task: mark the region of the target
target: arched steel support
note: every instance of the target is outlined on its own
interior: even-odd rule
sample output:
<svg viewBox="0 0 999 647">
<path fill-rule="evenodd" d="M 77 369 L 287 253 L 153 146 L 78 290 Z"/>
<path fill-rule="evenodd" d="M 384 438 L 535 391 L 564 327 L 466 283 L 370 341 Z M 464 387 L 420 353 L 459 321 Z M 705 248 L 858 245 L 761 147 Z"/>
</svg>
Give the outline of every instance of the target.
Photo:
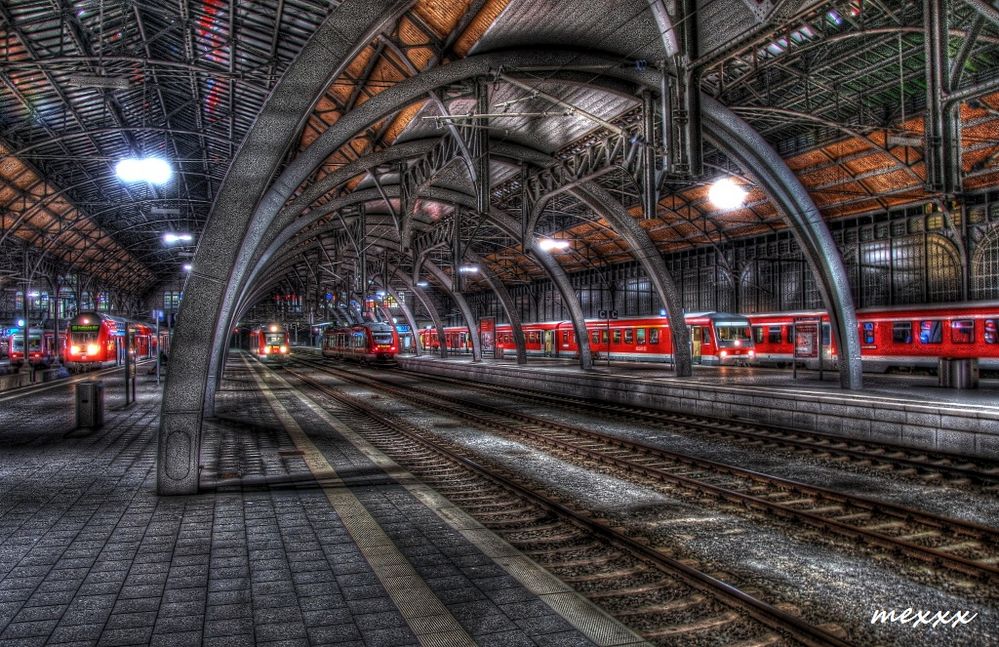
<svg viewBox="0 0 999 647">
<path fill-rule="evenodd" d="M 422 347 L 419 340 L 418 330 L 415 317 L 412 310 L 396 289 L 392 287 L 390 277 L 379 274 L 373 276 L 397 303 L 399 308 L 403 311 L 403 315 L 407 322 L 410 328 L 413 340 L 413 348 L 415 356 L 419 357 L 422 353 Z"/>
<path fill-rule="evenodd" d="M 161 494 L 190 494 L 198 491 L 202 418 L 214 405 L 205 399 L 211 374 L 209 362 L 228 336 L 229 317 L 220 322 L 219 314 L 230 284 L 247 267 L 241 253 L 256 249 L 256 240 L 249 216 L 265 192 L 308 112 L 332 81 L 378 32 L 394 21 L 409 4 L 408 0 L 346 0 L 329 14 L 282 77 L 230 165 L 200 243 L 194 264 L 196 271 L 189 277 L 172 342 L 174 350 L 164 389 L 158 442 L 157 491 Z M 223 322 L 221 336 L 209 329 Z"/>
<path fill-rule="evenodd" d="M 446 338 L 443 324 L 438 311 L 432 299 L 405 273 L 396 269 L 395 276 L 400 279 L 403 283 L 417 298 L 422 303 L 428 314 L 437 332 L 441 357 L 443 359 L 447 359 Z M 418 335 L 418 330 L 414 330 L 414 336 Z"/>
<path fill-rule="evenodd" d="M 732 112 L 710 97 L 704 97 L 702 104 L 705 110 L 705 138 L 739 164 L 760 186 L 770 199 L 785 216 L 811 268 L 829 315 L 832 334 L 839 350 L 839 373 L 841 386 L 846 389 L 861 389 L 863 384 L 858 325 L 848 278 L 840 253 L 818 209 L 799 180 L 761 135 Z"/>
<path fill-rule="evenodd" d="M 466 323 L 472 343 L 472 350 L 473 362 L 482 362 L 481 345 L 477 333 L 478 327 L 474 316 L 463 294 L 459 290 L 452 288 L 451 279 L 440 267 L 425 259 L 423 266 L 436 280 L 441 289 L 456 303 Z"/>
<path fill-rule="evenodd" d="M 673 358 L 676 375 L 685 377 L 692 375 L 692 362 L 689 330 L 685 322 L 681 296 L 669 272 L 663 257 L 646 231 L 609 192 L 592 181 L 562 187 L 546 195 L 534 205 L 530 218 L 530 223 L 537 223 L 548 200 L 561 192 L 569 192 L 595 211 L 606 216 L 612 227 L 628 244 L 633 254 L 648 276 L 656 292 L 666 309 L 670 320 L 670 328 L 673 345 Z"/>
<path fill-rule="evenodd" d="M 467 249 L 465 254 L 469 261 L 479 266 L 482 277 L 497 297 L 510 323 L 515 346 L 517 364 L 526 364 L 527 360 L 525 339 L 522 327 L 522 320 L 513 300 L 502 281 L 474 251 Z"/>
</svg>

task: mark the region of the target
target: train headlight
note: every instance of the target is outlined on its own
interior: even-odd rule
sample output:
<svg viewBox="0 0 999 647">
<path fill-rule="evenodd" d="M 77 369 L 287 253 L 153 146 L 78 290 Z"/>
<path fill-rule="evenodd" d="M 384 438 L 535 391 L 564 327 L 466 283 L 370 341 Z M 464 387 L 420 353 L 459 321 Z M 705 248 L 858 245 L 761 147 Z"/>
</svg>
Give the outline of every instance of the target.
<svg viewBox="0 0 999 647">
<path fill-rule="evenodd" d="M 79 345 L 72 345 L 70 351 L 73 354 L 79 354 L 81 349 Z"/>
<path fill-rule="evenodd" d="M 279 349 L 281 353 L 287 353 L 288 349 L 287 350 L 287 346 L 283 345 L 279 347 Z"/>
<path fill-rule="evenodd" d="M 749 351 L 748 352 L 748 356 L 751 358 L 755 357 L 755 351 L 751 350 Z"/>
<path fill-rule="evenodd" d="M 720 357 L 725 358 L 728 356 L 728 351 L 723 350 L 721 351 L 720 352 Z"/>
<path fill-rule="evenodd" d="M 265 347 L 264 349 L 264 353 L 267 354 L 271 353 L 270 352 L 270 347 Z"/>
<path fill-rule="evenodd" d="M 87 347 L 87 354 L 97 354 L 100 350 L 98 345 L 96 344 L 88 344 Z"/>
</svg>

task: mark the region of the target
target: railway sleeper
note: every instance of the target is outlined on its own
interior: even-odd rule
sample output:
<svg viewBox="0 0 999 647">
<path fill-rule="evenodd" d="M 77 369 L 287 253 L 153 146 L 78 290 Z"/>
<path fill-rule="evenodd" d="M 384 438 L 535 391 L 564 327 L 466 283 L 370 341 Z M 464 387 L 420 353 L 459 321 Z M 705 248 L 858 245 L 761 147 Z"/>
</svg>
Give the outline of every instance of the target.
<svg viewBox="0 0 999 647">
<path fill-rule="evenodd" d="M 671 580 L 657 579 L 657 580 L 628 587 L 620 588 L 613 588 L 605 591 L 587 592 L 586 595 L 590 600 L 602 599 L 604 600 L 618 598 L 623 598 L 653 594 L 662 591 L 677 590 L 678 586 L 677 582 Z"/>
<path fill-rule="evenodd" d="M 606 571 L 584 575 L 567 576 L 560 578 L 568 584 L 580 584 L 597 582 L 628 577 L 635 577 L 650 570 L 642 565 L 633 565 L 628 567 L 615 570 Z"/>
<path fill-rule="evenodd" d="M 661 603 L 654 603 L 646 605 L 633 609 L 615 612 L 615 616 L 622 617 L 660 613 L 669 613 L 689 609 L 689 608 L 702 605 L 706 600 L 705 596 L 698 594 L 694 594 L 683 598 Z"/>
<path fill-rule="evenodd" d="M 677 637 L 688 634 L 702 633 L 708 631 L 714 631 L 719 628 L 742 620 L 742 616 L 738 613 L 734 611 L 729 611 L 717 615 L 694 622 L 676 626 L 661 629 L 649 632 L 642 632 L 643 636 L 647 638 L 664 638 Z"/>
</svg>

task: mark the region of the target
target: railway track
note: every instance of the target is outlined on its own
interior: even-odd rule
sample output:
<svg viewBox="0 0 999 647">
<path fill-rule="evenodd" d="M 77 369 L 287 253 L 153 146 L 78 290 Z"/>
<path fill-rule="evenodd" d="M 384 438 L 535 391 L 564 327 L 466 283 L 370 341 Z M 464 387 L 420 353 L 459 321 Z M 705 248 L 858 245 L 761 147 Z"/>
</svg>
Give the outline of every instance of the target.
<svg viewBox="0 0 999 647">
<path fill-rule="evenodd" d="M 581 427 L 556 422 L 447 395 L 417 386 L 397 387 L 366 377 L 311 362 L 310 367 L 336 374 L 400 398 L 509 436 L 519 438 L 562 455 L 606 465 L 622 472 L 687 492 L 695 497 L 723 501 L 830 532 L 894 554 L 899 553 L 982 580 L 999 582 L 999 531 L 968 522 L 941 517 L 910 508 L 889 504 L 703 459 L 695 458 Z"/>
<path fill-rule="evenodd" d="M 819 459 L 841 464 L 848 463 L 898 476 L 915 478 L 930 481 L 944 480 L 955 485 L 974 483 L 999 491 L 999 463 L 940 452 L 927 452 L 902 445 L 887 443 L 872 443 L 836 435 L 754 423 L 750 421 L 726 420 L 589 400 L 567 396 L 553 396 L 538 392 L 478 383 L 473 386 L 478 390 L 499 394 L 520 400 L 630 423 L 640 422 L 644 425 L 667 432 L 696 431 L 701 437 L 719 439 L 757 448 L 784 448 Z M 433 376 L 433 380 L 468 387 L 467 382 L 440 376 Z"/>
<path fill-rule="evenodd" d="M 523 476 L 469 457 L 468 452 L 396 417 L 386 416 L 379 403 L 346 395 L 287 365 L 283 371 L 347 410 L 337 415 L 365 438 L 493 531 L 650 641 L 659 645 L 726 644 L 740 647 L 799 644 L 814 645 L 849 645 L 835 633 L 839 627 L 819 627 L 653 548 L 586 510 L 522 484 Z"/>
</svg>

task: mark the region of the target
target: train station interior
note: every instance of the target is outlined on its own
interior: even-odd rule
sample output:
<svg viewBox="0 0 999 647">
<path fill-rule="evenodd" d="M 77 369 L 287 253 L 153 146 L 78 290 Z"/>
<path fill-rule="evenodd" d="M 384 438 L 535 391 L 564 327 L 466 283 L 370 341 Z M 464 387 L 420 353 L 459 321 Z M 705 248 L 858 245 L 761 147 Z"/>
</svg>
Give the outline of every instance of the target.
<svg viewBox="0 0 999 647">
<path fill-rule="evenodd" d="M 999 0 L 0 0 L 0 646 L 75 645 L 434 647 L 999 645 Z"/>
</svg>

